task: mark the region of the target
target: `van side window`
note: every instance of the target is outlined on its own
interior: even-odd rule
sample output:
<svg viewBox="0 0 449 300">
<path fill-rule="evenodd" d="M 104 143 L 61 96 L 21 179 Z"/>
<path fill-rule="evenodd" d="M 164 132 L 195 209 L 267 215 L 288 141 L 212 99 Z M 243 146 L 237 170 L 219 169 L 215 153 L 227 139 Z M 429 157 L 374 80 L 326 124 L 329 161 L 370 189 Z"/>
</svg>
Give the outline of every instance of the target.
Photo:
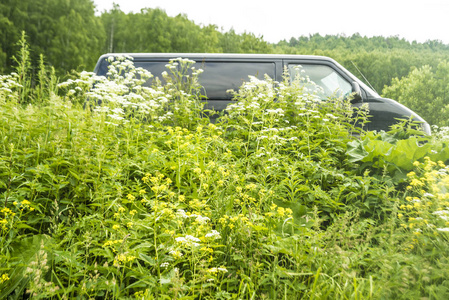
<svg viewBox="0 0 449 300">
<path fill-rule="evenodd" d="M 317 95 L 323 100 L 324 100 L 330 97 L 335 97 L 348 96 L 352 91 L 352 85 L 333 69 L 330 67 L 325 65 L 301 64 L 289 64 L 288 66 L 289 74 L 292 81 L 299 75 L 303 78 L 308 78 L 317 85 L 322 88 L 317 91 Z M 313 85 L 309 85 L 305 82 L 306 87 L 310 88 Z"/>
<path fill-rule="evenodd" d="M 249 75 L 255 76 L 260 79 L 263 79 L 265 74 L 266 74 L 275 80 L 275 64 L 271 62 L 206 62 L 204 63 L 196 63 L 194 67 L 203 69 L 204 71 L 200 76 L 200 84 L 205 88 L 205 92 L 209 100 L 232 100 L 232 95 L 226 92 L 231 89 L 237 91 L 244 82 L 249 80 Z"/>
<path fill-rule="evenodd" d="M 199 76 L 199 81 L 203 88 L 203 94 L 206 95 L 208 100 L 232 100 L 232 95 L 226 92 L 231 89 L 237 91 L 244 81 L 249 81 L 248 75 L 256 76 L 258 79 L 263 79 L 265 74 L 274 79 L 275 77 L 275 63 L 271 62 L 248 62 L 210 61 L 206 61 L 204 62 L 196 62 L 193 66 L 197 69 L 202 69 L 205 71 Z M 155 77 L 159 77 L 161 80 L 161 73 L 167 70 L 165 66 L 168 62 L 142 61 L 135 61 L 134 63 L 136 67 L 141 67 L 151 72 Z M 149 81 L 147 85 L 152 84 Z"/>
</svg>

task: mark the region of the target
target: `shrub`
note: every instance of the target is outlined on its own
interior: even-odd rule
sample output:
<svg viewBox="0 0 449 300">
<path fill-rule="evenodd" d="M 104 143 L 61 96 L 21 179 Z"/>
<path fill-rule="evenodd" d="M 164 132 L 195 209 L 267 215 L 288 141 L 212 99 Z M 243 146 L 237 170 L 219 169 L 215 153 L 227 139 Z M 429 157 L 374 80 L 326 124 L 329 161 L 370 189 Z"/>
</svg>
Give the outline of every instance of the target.
<svg viewBox="0 0 449 300">
<path fill-rule="evenodd" d="M 134 68 L 131 62 L 120 59 L 110 69 L 110 78 L 91 78 L 84 72 L 79 78 L 59 85 L 67 93 L 62 97 L 52 94 L 47 101 L 24 106 L 10 99 L 16 97 L 12 89 L 1 89 L 0 136 L 3 142 L 0 151 L 1 202 L 0 221 L 0 298 L 68 298 L 209 299 L 390 298 L 443 297 L 447 292 L 447 271 L 446 202 L 447 170 L 443 160 L 435 163 L 431 152 L 446 143 L 440 139 L 421 146 L 415 136 L 401 140 L 382 133 L 365 133 L 355 126 L 354 113 L 348 101 L 343 99 L 315 100 L 314 90 L 305 90 L 302 78 L 280 82 L 250 78 L 235 95 L 237 101 L 213 124 L 203 117 L 195 79 L 187 86 L 185 73 L 170 72 L 175 62 L 189 69 L 191 61 L 179 59 L 170 62 L 164 83 L 155 79 L 151 88 L 141 84 L 152 74 Z M 420 151 L 411 165 L 399 160 L 402 143 Z M 2 77 L 3 86 L 16 83 L 14 77 Z M 376 150 L 380 146 L 392 148 L 385 153 Z M 366 111 L 357 111 L 362 120 Z"/>
</svg>

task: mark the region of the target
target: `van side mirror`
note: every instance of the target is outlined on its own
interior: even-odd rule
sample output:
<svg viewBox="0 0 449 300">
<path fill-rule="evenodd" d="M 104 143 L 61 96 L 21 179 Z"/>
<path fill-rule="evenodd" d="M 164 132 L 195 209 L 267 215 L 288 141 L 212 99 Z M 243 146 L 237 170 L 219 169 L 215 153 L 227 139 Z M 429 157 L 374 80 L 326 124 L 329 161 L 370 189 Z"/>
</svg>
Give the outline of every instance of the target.
<svg viewBox="0 0 449 300">
<path fill-rule="evenodd" d="M 357 102 L 359 102 L 363 100 L 360 86 L 357 81 L 353 81 L 351 84 L 352 90 L 352 97 L 351 101 L 352 103 Z"/>
</svg>

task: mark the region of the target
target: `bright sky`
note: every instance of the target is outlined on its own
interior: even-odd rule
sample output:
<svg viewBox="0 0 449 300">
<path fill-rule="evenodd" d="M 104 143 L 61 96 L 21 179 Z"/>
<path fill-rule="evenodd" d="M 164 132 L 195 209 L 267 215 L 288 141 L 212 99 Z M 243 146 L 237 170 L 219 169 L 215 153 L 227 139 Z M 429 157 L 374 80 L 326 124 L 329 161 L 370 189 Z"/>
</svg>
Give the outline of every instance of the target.
<svg viewBox="0 0 449 300">
<path fill-rule="evenodd" d="M 428 40 L 439 40 L 449 45 L 449 0 L 379 0 L 375 1 L 359 0 L 228 0 L 221 1 L 205 0 L 93 0 L 98 12 L 112 9 L 113 2 L 119 4 L 122 11 L 127 12 L 139 12 L 143 8 L 161 8 L 170 16 L 175 16 L 181 13 L 199 25 L 215 24 L 220 29 L 227 31 L 232 28 L 238 33 L 248 32 L 260 37 L 269 42 L 276 43 L 281 40 L 316 33 L 323 35 L 330 34 L 344 34 L 348 36 L 358 32 L 363 36 L 397 36 L 412 41 L 424 42 Z"/>
</svg>

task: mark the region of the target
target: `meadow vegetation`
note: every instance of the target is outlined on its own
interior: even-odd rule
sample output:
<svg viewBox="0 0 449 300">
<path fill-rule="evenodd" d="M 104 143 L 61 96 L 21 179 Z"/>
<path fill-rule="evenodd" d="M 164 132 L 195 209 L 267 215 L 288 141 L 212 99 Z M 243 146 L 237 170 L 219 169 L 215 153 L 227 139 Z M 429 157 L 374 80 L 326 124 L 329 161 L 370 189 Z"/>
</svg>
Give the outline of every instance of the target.
<svg viewBox="0 0 449 300">
<path fill-rule="evenodd" d="M 282 83 L 250 77 L 234 95 L 236 101 L 212 123 L 203 110 L 198 79 L 202 70 L 191 69 L 193 61 L 174 57 L 161 79 L 154 79 L 151 87 L 143 83 L 153 76 L 146 70 L 135 68 L 127 57 L 112 62 L 107 79 L 84 72 L 59 84 L 52 71 L 41 64 L 39 85 L 30 86 L 27 67 L 0 77 L 0 194 L 0 299 L 65 299 L 445 299 L 449 293 L 449 200 L 448 137 L 444 129 L 429 138 L 403 123 L 386 132 L 365 132 L 362 127 L 368 112 L 365 107 L 355 111 L 348 99 L 318 100 L 306 78 L 286 78 Z M 18 66 L 27 66 L 27 52 L 26 48 L 18 58 Z"/>
</svg>

